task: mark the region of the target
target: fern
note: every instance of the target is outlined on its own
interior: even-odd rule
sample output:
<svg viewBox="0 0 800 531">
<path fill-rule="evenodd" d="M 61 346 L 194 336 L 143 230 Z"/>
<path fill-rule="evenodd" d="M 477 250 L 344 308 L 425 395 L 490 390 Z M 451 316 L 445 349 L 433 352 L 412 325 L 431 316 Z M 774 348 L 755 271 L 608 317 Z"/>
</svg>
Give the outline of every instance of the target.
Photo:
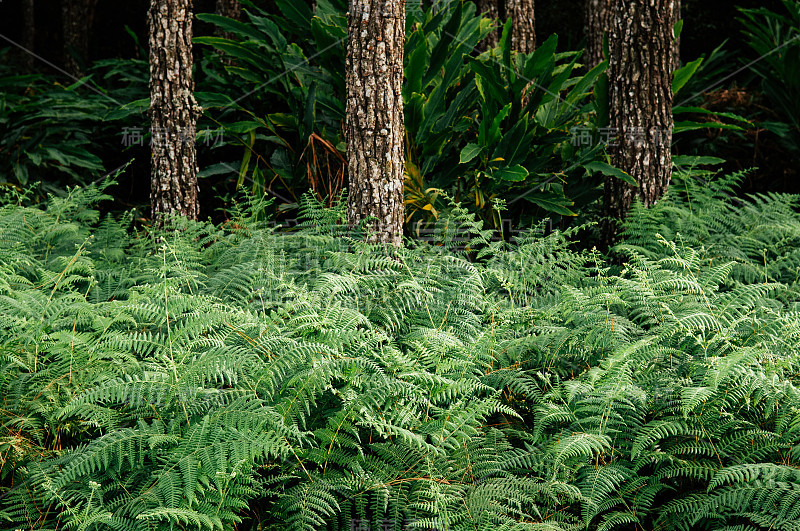
<svg viewBox="0 0 800 531">
<path fill-rule="evenodd" d="M 520 233 L 512 243 L 497 242 L 461 208 L 442 213 L 436 237 L 393 250 L 370 244 L 345 225 L 341 201 L 328 211 L 311 195 L 301 201 L 304 219 L 297 228 L 277 227 L 264 219 L 264 201 L 244 200 L 221 226 L 177 220 L 179 231 L 136 231 L 130 214 L 100 218 L 92 204 L 104 197 L 99 186 L 35 208 L 10 203 L 0 208 L 0 423 L 0 517 L 11 529 L 180 529 L 341 530 L 361 522 L 373 527 L 468 530 L 790 529 L 799 521 L 800 395 L 796 386 L 800 332 L 794 258 L 795 197 L 761 196 L 735 207 L 725 198 L 737 176 L 707 186 L 682 180 L 653 210 L 636 209 L 628 221 L 625 266 L 613 269 L 597 253 L 572 250 L 573 232 L 544 234 L 541 225 Z"/>
</svg>

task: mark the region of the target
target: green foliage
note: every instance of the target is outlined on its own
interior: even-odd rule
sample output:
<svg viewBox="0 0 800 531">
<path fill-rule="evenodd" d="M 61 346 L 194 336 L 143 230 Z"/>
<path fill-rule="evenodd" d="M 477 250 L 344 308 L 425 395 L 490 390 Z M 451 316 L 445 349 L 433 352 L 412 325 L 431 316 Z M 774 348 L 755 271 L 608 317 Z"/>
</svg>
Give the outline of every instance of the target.
<svg viewBox="0 0 800 531">
<path fill-rule="evenodd" d="M 6 64 L 6 59 L 1 59 L 4 67 L 0 67 L 0 160 L 0 184 L 10 184 L 26 187 L 32 179 L 30 175 L 55 174 L 57 182 L 68 176 L 82 183 L 81 176 L 96 174 L 102 170 L 101 160 L 94 154 L 91 144 L 93 126 L 101 121 L 108 107 L 100 95 L 88 96 L 78 93 L 83 81 L 67 86 L 49 82 L 40 74 L 22 75 L 12 73 L 12 67 Z M 0 50 L 0 56 L 8 55 L 9 49 Z"/>
<path fill-rule="evenodd" d="M 799 366 L 800 316 L 797 312 L 797 197 L 761 195 L 734 207 L 725 195 L 738 177 L 707 181 L 687 175 L 652 210 L 634 209 L 626 224 L 628 264 L 614 273 L 596 253 L 571 251 L 571 233 L 545 233 L 543 225 L 516 235 L 514 244 L 494 240 L 464 207 L 447 207 L 428 238 L 398 249 L 365 244 L 363 235 L 347 232 L 341 202 L 329 210 L 312 194 L 300 201 L 305 222 L 291 232 L 263 220 L 264 201 L 249 199 L 237 205 L 223 226 L 177 220 L 168 232 L 136 231 L 131 215 L 101 218 L 93 205 L 105 198 L 102 185 L 74 191 L 39 208 L 23 208 L 11 196 L 0 211 L 0 511 L 3 527 L 17 529 L 234 529 L 243 524 L 260 530 L 347 529 L 359 523 L 403 529 L 423 526 L 463 530 L 791 529 L 797 523 L 800 452 L 800 396 L 794 382 Z"/>
<path fill-rule="evenodd" d="M 345 183 L 342 124 L 344 120 L 344 54 L 347 34 L 345 14 L 346 6 L 340 2 L 318 1 L 315 17 L 305 6 L 281 0 L 277 4 L 282 16 L 273 16 L 251 4 L 246 11 L 248 22 L 239 22 L 212 14 L 199 14 L 198 19 L 214 24 L 234 38 L 196 37 L 194 43 L 211 46 L 218 54 L 210 54 L 204 62 L 204 89 L 196 96 L 212 122 L 224 129 L 225 139 L 221 153 L 230 157 L 230 145 L 243 154 L 237 159 L 215 164 L 201 171 L 201 177 L 236 173 L 237 188 L 249 180 L 255 193 L 260 194 L 267 188 L 278 190 L 294 203 L 309 186 L 323 196 L 336 197 Z"/>
<path fill-rule="evenodd" d="M 474 3 L 453 1 L 446 9 L 428 12 L 412 21 L 414 30 L 407 36 L 406 51 L 407 60 L 404 99 L 408 136 L 407 155 L 408 173 L 436 189 L 445 191 L 466 204 L 473 205 L 480 215 L 496 227 L 500 226 L 501 200 L 519 200 L 556 214 L 571 216 L 573 201 L 565 194 L 579 194 L 587 185 L 583 177 L 594 174 L 588 163 L 598 159 L 602 150 L 601 144 L 575 147 L 575 129 L 591 129 L 588 99 L 605 64 L 600 65 L 584 76 L 577 75 L 580 52 L 556 53 L 558 37 L 554 34 L 532 54 L 515 53 L 511 50 L 510 23 L 505 25 L 498 47 L 479 54 L 475 50 L 491 28 L 489 20 L 476 16 Z M 407 177 L 406 188 L 415 191 L 415 180 Z"/>
<path fill-rule="evenodd" d="M 36 185 L 38 199 L 51 192 L 62 193 L 67 185 L 86 184 L 100 177 L 109 159 L 119 159 L 124 124 L 144 130 L 147 105 L 147 63 L 140 60 L 109 60 L 97 62 L 90 70 L 90 74 L 68 86 L 41 74 L 20 75 L 15 65 L 5 62 L 9 49 L 0 51 L 0 106 L 0 185 L 26 189 Z M 95 79 L 102 79 L 103 90 L 96 85 Z"/>
<path fill-rule="evenodd" d="M 800 3 L 796 0 L 781 0 L 786 12 L 777 13 L 765 7 L 754 9 L 739 9 L 743 16 L 739 19 L 744 27 L 743 32 L 749 46 L 761 59 L 749 65 L 751 71 L 761 82 L 761 89 L 766 97 L 771 109 L 778 115 L 779 120 L 762 122 L 763 126 L 778 136 L 782 144 L 795 158 L 799 155 L 798 146 L 800 139 L 800 105 L 796 96 L 800 86 Z"/>
<path fill-rule="evenodd" d="M 626 241 L 619 249 L 631 250 L 651 257 L 663 252 L 656 238 L 661 235 L 683 247 L 696 248 L 714 267 L 729 262 L 733 263 L 728 285 L 778 282 L 795 297 L 800 275 L 800 226 L 796 214 L 800 197 L 795 195 L 770 193 L 749 196 L 743 199 L 733 199 L 734 191 L 747 173 L 739 173 L 719 179 L 711 170 L 697 171 L 697 164 L 719 164 L 719 159 L 696 157 L 676 157 L 675 163 L 685 168 L 673 174 L 673 180 L 666 199 L 646 210 L 639 205 L 634 207 L 626 229 Z"/>
<path fill-rule="evenodd" d="M 603 145 L 574 146 L 575 129 L 592 129 L 589 99 L 604 64 L 580 76 L 579 52 L 557 53 L 557 36 L 553 36 L 531 55 L 512 53 L 508 24 L 498 48 L 481 53 L 477 50 L 494 22 L 477 14 L 475 4 L 458 0 L 440 8 L 408 7 L 406 24 L 404 108 L 407 133 L 406 206 L 408 220 L 435 220 L 443 204 L 443 193 L 462 201 L 497 228 L 504 200 L 514 201 L 515 216 L 532 207 L 572 217 L 575 195 L 585 204 L 596 198 L 600 174 L 589 164 L 599 162 Z M 270 184 L 292 196 L 309 185 L 321 197 L 335 198 L 345 183 L 343 130 L 344 112 L 344 60 L 347 31 L 344 2 L 318 2 L 315 13 L 288 2 L 277 2 L 282 16 L 272 16 L 251 6 L 246 24 L 203 13 L 197 17 L 235 35 L 235 40 L 202 36 L 194 42 L 211 46 L 228 62 L 220 74 L 211 60 L 207 66 L 213 93 L 202 92 L 198 97 L 230 137 L 243 151 L 242 162 L 228 162 L 205 169 L 202 175 L 224 174 L 238 167 L 238 185 L 251 176 L 257 191 Z M 246 97 L 230 97 L 228 88 L 234 83 Z"/>
</svg>

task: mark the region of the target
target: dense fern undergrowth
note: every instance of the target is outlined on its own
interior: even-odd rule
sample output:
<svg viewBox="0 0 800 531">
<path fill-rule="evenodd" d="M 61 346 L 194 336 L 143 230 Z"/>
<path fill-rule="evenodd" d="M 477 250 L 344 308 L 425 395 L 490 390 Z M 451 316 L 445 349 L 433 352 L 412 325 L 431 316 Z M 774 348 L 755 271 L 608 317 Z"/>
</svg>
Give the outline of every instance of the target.
<svg viewBox="0 0 800 531">
<path fill-rule="evenodd" d="M 430 241 L 414 241 L 397 251 L 369 246 L 342 228 L 343 208 L 325 209 L 306 197 L 300 229 L 288 232 L 263 220 L 257 202 L 240 205 L 223 225 L 181 222 L 176 230 L 158 234 L 136 229 L 132 214 L 100 219 L 95 206 L 103 197 L 102 187 L 88 187 L 34 209 L 7 201 L 0 209 L 0 489 L 0 528 L 29 530 L 174 529 L 346 530 L 711 530 L 800 529 L 800 394 L 794 382 L 800 370 L 798 284 L 800 221 L 797 196 L 769 195 L 736 202 L 727 197 L 739 176 L 703 182 L 703 174 L 678 177 L 667 198 L 649 210 L 635 208 L 618 251 L 627 257 L 624 267 L 611 266 L 596 252 L 574 250 L 575 232 L 524 231 L 510 244 L 494 241 L 459 207 L 443 218 Z"/>
</svg>

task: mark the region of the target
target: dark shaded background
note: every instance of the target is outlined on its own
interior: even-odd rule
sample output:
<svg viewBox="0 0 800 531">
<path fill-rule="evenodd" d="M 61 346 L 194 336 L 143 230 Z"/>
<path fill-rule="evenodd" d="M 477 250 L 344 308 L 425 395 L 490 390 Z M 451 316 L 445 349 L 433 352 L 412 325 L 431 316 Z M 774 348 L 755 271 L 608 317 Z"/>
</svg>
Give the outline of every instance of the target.
<svg viewBox="0 0 800 531">
<path fill-rule="evenodd" d="M 767 7 L 778 12 L 782 9 L 780 0 L 683 0 L 682 7 L 685 24 L 682 40 L 682 57 L 689 59 L 710 51 L 728 38 L 732 49 L 744 49 L 738 42 L 737 6 L 750 7 Z M 146 44 L 146 23 L 145 16 L 149 0 L 99 0 L 91 33 L 89 60 L 95 60 L 116 57 L 133 57 L 138 52 L 133 40 L 125 31 L 126 25 Z M 537 34 L 541 36 L 559 33 L 562 49 L 575 49 L 582 45 L 583 33 L 583 0 L 564 0 L 549 2 L 540 0 L 536 6 Z M 35 52 L 45 58 L 58 64 L 62 42 L 60 24 L 61 1 L 55 0 L 36 0 L 36 18 L 37 28 Z M 0 33 L 17 42 L 22 39 L 20 0 L 1 0 L 0 5 Z M 194 0 L 195 12 L 213 12 L 214 0 Z M 207 34 L 211 30 L 202 23 L 196 23 L 196 34 Z M 257 5 L 269 9 L 271 1 L 255 1 Z"/>
</svg>

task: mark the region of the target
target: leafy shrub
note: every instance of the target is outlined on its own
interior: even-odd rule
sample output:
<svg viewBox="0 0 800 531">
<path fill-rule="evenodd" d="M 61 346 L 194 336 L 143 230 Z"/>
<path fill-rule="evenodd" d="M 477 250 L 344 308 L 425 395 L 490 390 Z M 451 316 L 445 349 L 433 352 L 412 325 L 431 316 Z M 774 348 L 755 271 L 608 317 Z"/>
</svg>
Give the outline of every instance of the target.
<svg viewBox="0 0 800 531">
<path fill-rule="evenodd" d="M 47 193 L 62 193 L 68 185 L 83 185 L 100 178 L 110 160 L 119 162 L 123 124 L 139 128 L 145 135 L 146 110 L 149 104 L 147 92 L 147 63 L 140 59 L 98 61 L 90 70 L 91 74 L 69 85 L 64 85 L 56 79 L 40 74 L 17 75 L 14 63 L 0 63 L 0 169 L 0 185 L 12 186 L 21 190 L 36 186 L 38 199 L 43 199 Z M 102 77 L 104 90 L 93 81 Z M 9 50 L 0 50 L 0 55 L 6 55 Z"/>
<path fill-rule="evenodd" d="M 796 159 L 800 154 L 797 147 L 800 140 L 800 106 L 795 95 L 800 88 L 800 7 L 800 3 L 795 0 L 781 0 L 785 9 L 784 13 L 777 13 L 765 7 L 754 9 L 739 9 L 742 14 L 740 21 L 744 27 L 743 32 L 749 46 L 762 60 L 756 61 L 748 65 L 751 71 L 761 83 L 761 88 L 772 110 L 776 113 L 779 119 L 766 121 L 761 124 L 777 136 L 786 150 Z"/>
<path fill-rule="evenodd" d="M 198 14 L 199 19 L 217 25 L 236 40 L 217 37 L 196 37 L 194 43 L 211 46 L 219 54 L 210 54 L 204 62 L 203 91 L 197 95 L 210 120 L 224 129 L 227 148 L 220 153 L 232 157 L 231 146 L 243 154 L 238 160 L 230 160 L 212 165 L 201 172 L 201 177 L 237 173 L 237 186 L 241 186 L 249 179 L 256 194 L 273 189 L 296 207 L 299 196 L 310 186 L 322 197 L 336 198 L 346 182 L 343 136 L 344 106 L 344 54 L 347 33 L 345 15 L 346 5 L 339 1 L 322 1 L 317 4 L 316 16 L 302 3 L 279 0 L 276 4 L 283 16 L 274 16 L 252 5 L 247 10 L 248 23 L 239 22 L 212 14 Z M 240 87 L 236 93 L 231 93 L 230 86 Z"/>
<path fill-rule="evenodd" d="M 82 82 L 67 86 L 49 82 L 41 75 L 15 75 L 4 59 L 0 74 L 0 161 L 0 183 L 28 186 L 31 174 L 56 176 L 52 180 L 57 182 L 66 175 L 81 183 L 83 175 L 95 175 L 102 170 L 102 163 L 91 148 L 92 126 L 100 122 L 107 108 L 100 96 L 86 96 L 77 92 Z M 0 55 L 7 55 L 10 50 L 0 50 Z"/>
</svg>

